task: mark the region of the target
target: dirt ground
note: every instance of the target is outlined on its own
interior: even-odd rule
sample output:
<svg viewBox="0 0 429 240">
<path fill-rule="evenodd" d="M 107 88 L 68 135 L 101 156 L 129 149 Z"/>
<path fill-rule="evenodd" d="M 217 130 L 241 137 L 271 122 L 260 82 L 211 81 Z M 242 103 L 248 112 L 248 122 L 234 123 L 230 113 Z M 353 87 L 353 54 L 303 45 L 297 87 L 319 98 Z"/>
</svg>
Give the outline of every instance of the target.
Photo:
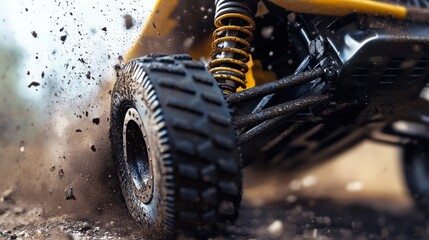
<svg viewBox="0 0 429 240">
<path fill-rule="evenodd" d="M 403 184 L 400 161 L 397 157 L 398 149 L 370 143 L 364 143 L 356 148 L 315 169 L 298 173 L 288 174 L 278 170 L 263 170 L 251 168 L 245 170 L 245 189 L 240 218 L 237 223 L 215 239 L 427 239 L 429 235 L 429 226 L 420 211 L 415 209 Z M 17 194 L 18 189 L 11 188 L 2 193 L 0 205 L 0 238 L 9 239 L 139 239 L 144 238 L 144 233 L 130 217 L 115 185 L 116 180 L 112 177 L 109 196 L 97 211 L 90 213 L 76 203 L 76 209 L 70 208 L 66 211 L 58 210 L 56 214 L 47 214 L 48 207 L 38 204 L 30 204 Z M 63 198 L 57 205 L 68 204 L 70 200 Z M 76 194 L 76 199 L 71 202 L 79 202 L 80 195 Z"/>
</svg>

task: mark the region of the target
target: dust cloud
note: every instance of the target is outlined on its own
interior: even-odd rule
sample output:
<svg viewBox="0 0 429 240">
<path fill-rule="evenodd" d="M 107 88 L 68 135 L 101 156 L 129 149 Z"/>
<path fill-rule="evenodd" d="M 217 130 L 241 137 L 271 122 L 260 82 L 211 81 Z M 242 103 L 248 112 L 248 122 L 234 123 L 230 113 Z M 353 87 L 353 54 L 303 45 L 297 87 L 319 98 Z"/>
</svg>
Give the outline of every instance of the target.
<svg viewBox="0 0 429 240">
<path fill-rule="evenodd" d="M 1 128 L 3 129 L 1 137 L 1 150 L 0 173 L 2 179 L 0 183 L 0 194 L 9 191 L 12 199 L 9 203 L 22 203 L 26 205 L 39 205 L 43 210 L 43 214 L 48 216 L 60 213 L 71 213 L 83 216 L 102 214 L 108 211 L 116 210 L 111 206 L 118 206 L 119 196 L 116 183 L 116 177 L 110 155 L 110 143 L 108 138 L 110 98 L 109 90 L 111 89 L 112 80 L 103 82 L 96 82 L 97 88 L 85 93 L 73 100 L 68 99 L 67 90 L 62 91 L 56 87 L 56 82 L 49 82 L 36 89 L 42 92 L 56 89 L 45 96 L 50 100 L 43 99 L 36 101 L 22 99 L 16 91 L 8 91 L 3 93 L 2 114 Z M 66 200 L 65 191 L 69 187 L 73 187 L 75 199 Z M 7 77 L 2 84 L 13 83 L 12 79 Z M 18 69 L 12 66 L 8 69 Z"/>
<path fill-rule="evenodd" d="M 2 212 L 11 211 L 19 215 L 15 210 L 22 208 L 21 213 L 35 211 L 37 217 L 47 217 L 65 215 L 78 219 L 85 219 L 96 216 L 109 221 L 128 215 L 119 191 L 110 150 L 109 131 L 110 121 L 110 94 L 117 74 L 115 67 L 123 65 L 122 56 L 137 37 L 146 17 L 149 13 L 153 1 L 132 1 L 125 7 L 123 3 L 113 2 L 107 6 L 101 1 L 78 1 L 71 3 L 46 2 L 28 3 L 8 2 L 0 12 L 0 82 L 0 208 Z M 1 214 L 0 222 L 8 221 L 7 214 Z M 132 15 L 134 28 L 129 27 L 129 19 Z"/>
</svg>

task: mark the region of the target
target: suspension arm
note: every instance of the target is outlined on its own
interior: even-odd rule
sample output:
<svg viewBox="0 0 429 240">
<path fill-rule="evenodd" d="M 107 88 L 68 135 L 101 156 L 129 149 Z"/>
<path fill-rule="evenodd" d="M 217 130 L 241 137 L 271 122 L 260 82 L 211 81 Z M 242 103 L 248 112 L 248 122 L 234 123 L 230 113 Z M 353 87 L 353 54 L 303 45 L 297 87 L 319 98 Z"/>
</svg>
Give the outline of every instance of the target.
<svg viewBox="0 0 429 240">
<path fill-rule="evenodd" d="M 230 104 L 235 104 L 270 94 L 285 88 L 290 88 L 302 85 L 312 81 L 315 79 L 322 77 L 326 74 L 332 72 L 327 68 L 317 68 L 308 71 L 285 77 L 273 82 L 271 82 L 242 91 L 236 93 L 232 93 L 226 96 L 226 101 Z"/>
<path fill-rule="evenodd" d="M 296 112 L 304 110 L 312 106 L 319 104 L 325 103 L 329 101 L 330 97 L 326 95 L 321 95 L 319 96 L 312 96 L 301 99 L 295 100 L 288 102 L 272 107 L 262 110 L 258 112 L 246 115 L 233 118 L 233 122 L 237 129 L 238 128 L 249 127 L 254 126 L 266 120 L 282 116 L 288 114 L 296 113 Z"/>
</svg>

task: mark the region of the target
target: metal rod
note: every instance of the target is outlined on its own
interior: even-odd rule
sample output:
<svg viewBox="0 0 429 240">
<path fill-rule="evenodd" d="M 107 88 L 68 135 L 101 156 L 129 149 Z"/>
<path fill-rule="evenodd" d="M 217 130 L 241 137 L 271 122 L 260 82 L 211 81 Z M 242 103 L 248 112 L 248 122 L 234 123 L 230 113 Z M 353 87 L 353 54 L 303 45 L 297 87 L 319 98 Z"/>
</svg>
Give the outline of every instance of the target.
<svg viewBox="0 0 429 240">
<path fill-rule="evenodd" d="M 268 83 L 258 86 L 239 92 L 230 94 L 226 97 L 226 101 L 231 104 L 234 104 L 253 99 L 258 97 L 267 95 L 275 92 L 282 89 L 290 87 L 294 87 L 305 84 L 317 78 L 324 76 L 328 72 L 328 68 L 315 68 L 315 69 L 304 72 L 294 75 L 282 78 L 276 81 Z"/>
<path fill-rule="evenodd" d="M 254 113 L 242 116 L 234 117 L 233 122 L 237 128 L 250 127 L 258 124 L 266 120 L 281 116 L 287 114 L 295 113 L 295 112 L 303 110 L 311 106 L 329 101 L 329 96 L 325 95 L 321 95 L 317 96 L 312 96 L 301 99 L 299 99 L 288 102 L 272 107 L 263 110 L 259 112 Z"/>
<path fill-rule="evenodd" d="M 253 110 L 252 113 L 254 113 L 262 110 L 271 100 L 274 97 L 275 93 L 264 96 L 260 102 L 258 104 Z M 300 73 L 304 72 L 304 69 L 308 67 L 309 64 L 311 59 L 311 55 L 306 56 L 304 59 L 295 71 L 294 73 L 295 75 Z"/>
<path fill-rule="evenodd" d="M 284 115 L 264 122 L 257 126 L 244 133 L 239 136 L 237 141 L 239 145 L 241 145 L 249 142 L 253 139 L 265 133 L 270 131 L 275 128 L 276 128 L 285 122 L 289 116 L 290 115 Z"/>
</svg>

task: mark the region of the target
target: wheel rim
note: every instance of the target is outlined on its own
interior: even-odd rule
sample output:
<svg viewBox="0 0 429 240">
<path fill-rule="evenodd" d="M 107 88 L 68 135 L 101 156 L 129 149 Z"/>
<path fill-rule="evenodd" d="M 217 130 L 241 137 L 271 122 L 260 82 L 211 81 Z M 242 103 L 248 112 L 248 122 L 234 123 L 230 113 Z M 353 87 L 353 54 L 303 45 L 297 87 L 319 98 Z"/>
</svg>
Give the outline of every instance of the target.
<svg viewBox="0 0 429 240">
<path fill-rule="evenodd" d="M 153 173 L 149 146 L 147 143 L 147 134 L 139 114 L 134 108 L 129 108 L 125 115 L 123 129 L 123 149 L 126 168 L 135 193 L 142 202 L 146 204 L 150 202 L 153 196 L 154 186 Z"/>
</svg>

